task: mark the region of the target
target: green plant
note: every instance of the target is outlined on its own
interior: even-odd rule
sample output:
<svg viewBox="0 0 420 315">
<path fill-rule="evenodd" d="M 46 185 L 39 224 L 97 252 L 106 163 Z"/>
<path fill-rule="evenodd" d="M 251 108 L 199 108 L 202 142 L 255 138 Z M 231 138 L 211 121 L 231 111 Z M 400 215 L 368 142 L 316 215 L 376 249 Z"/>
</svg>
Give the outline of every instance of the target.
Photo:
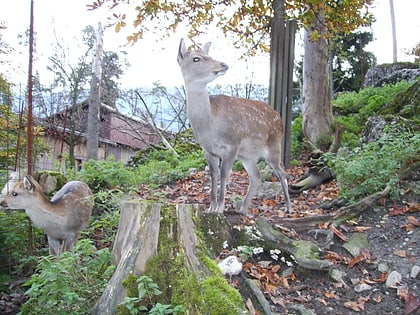
<svg viewBox="0 0 420 315">
<path fill-rule="evenodd" d="M 391 197 L 395 199 L 399 194 L 399 184 L 401 174 L 412 165 L 419 162 L 418 158 L 420 154 L 420 133 L 414 132 L 399 124 L 387 126 L 382 136 L 378 141 L 368 143 L 362 148 L 357 148 L 347 154 L 335 155 L 326 155 L 336 176 L 338 185 L 340 186 L 340 195 L 345 198 L 351 201 L 357 200 L 378 191 L 383 190 L 388 184 L 391 188 Z"/>
<path fill-rule="evenodd" d="M 30 227 L 28 218 L 25 212 L 21 211 L 7 211 L 9 212 L 0 211 L 0 245 L 0 260 L 1 266 L 8 266 L 4 271 L 10 272 L 20 278 L 28 276 L 28 272 L 32 267 L 33 260 L 27 259 L 23 259 L 28 252 L 28 241 L 30 233 L 32 233 L 32 242 L 33 254 L 37 255 L 41 253 L 43 245 L 45 245 L 45 239 L 42 230 L 34 227 Z"/>
<path fill-rule="evenodd" d="M 38 264 L 37 271 L 25 285 L 30 287 L 26 292 L 28 299 L 23 306 L 21 310 L 21 314 L 41 315 L 46 314 L 89 314 L 91 308 L 99 297 L 112 274 L 114 270 L 112 263 L 112 256 L 107 248 L 98 251 L 89 240 L 84 239 L 79 241 L 76 245 L 73 252 L 65 252 L 58 256 L 47 256 L 41 257 Z"/>
<path fill-rule="evenodd" d="M 85 238 L 95 238 L 100 242 L 100 247 L 111 247 L 116 235 L 120 217 L 119 207 L 113 210 L 107 211 L 102 212 L 101 214 L 96 216 L 92 216 L 89 225 L 86 229 L 82 231 L 81 236 Z"/>
<path fill-rule="evenodd" d="M 135 174 L 120 161 L 116 161 L 112 159 L 101 161 L 90 160 L 82 164 L 82 169 L 78 172 L 68 173 L 66 177 L 73 179 L 84 181 L 95 193 L 101 190 L 110 190 L 117 189 L 125 191 L 135 185 L 137 181 Z"/>
<path fill-rule="evenodd" d="M 353 147 L 357 145 L 360 134 L 364 127 L 368 117 L 375 115 L 387 108 L 387 106 L 395 96 L 409 89 L 414 84 L 411 82 L 401 81 L 400 83 L 387 85 L 383 87 L 372 87 L 364 88 L 358 92 L 340 93 L 332 102 L 336 123 L 343 126 L 345 130 L 343 134 L 342 142 L 342 146 L 346 146 Z"/>
<path fill-rule="evenodd" d="M 128 310 L 131 315 L 144 313 L 156 315 L 165 314 L 180 314 L 184 313 L 184 308 L 182 305 L 174 306 L 166 304 L 154 303 L 154 297 L 162 294 L 158 286 L 151 277 L 142 275 L 144 276 L 137 277 L 131 274 L 128 278 L 123 281 L 123 286 L 129 290 L 129 294 L 134 296 L 129 296 L 125 297 L 124 301 L 120 303 L 117 309 L 118 314 L 124 313 L 124 310 Z M 134 282 L 136 285 L 133 287 Z"/>
<path fill-rule="evenodd" d="M 304 149 L 303 145 L 302 144 L 303 135 L 302 124 L 302 117 L 300 114 L 299 116 L 295 118 L 292 122 L 291 127 L 291 139 L 290 150 L 291 158 L 297 158 L 303 153 Z"/>
</svg>

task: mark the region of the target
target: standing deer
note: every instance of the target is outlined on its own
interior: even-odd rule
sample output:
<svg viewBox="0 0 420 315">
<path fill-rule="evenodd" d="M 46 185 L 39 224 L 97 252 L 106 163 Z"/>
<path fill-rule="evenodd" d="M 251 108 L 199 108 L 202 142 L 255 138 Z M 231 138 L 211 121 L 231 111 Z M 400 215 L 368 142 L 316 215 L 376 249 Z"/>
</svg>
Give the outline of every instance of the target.
<svg viewBox="0 0 420 315">
<path fill-rule="evenodd" d="M 240 210 L 243 214 L 247 213 L 249 204 L 256 192 L 261 181 L 257 163 L 262 158 L 270 165 L 281 182 L 286 202 L 287 211 L 290 212 L 291 206 L 285 172 L 281 163 L 282 155 L 281 141 L 283 134 L 283 128 L 280 115 L 266 103 L 223 95 L 208 96 L 207 84 L 225 73 L 229 67 L 224 63 L 213 59 L 208 55 L 210 43 L 205 44 L 202 49 L 188 51 L 183 40 L 181 40 L 177 59 L 181 69 L 185 84 L 187 103 L 187 114 L 194 134 L 204 151 L 209 167 L 211 179 L 211 203 L 209 211 L 221 213 L 225 210 L 225 196 L 226 182 L 235 160 L 241 160 L 249 176 L 250 180 L 247 194 Z M 219 178 L 220 182 L 219 195 L 217 195 Z"/>
<path fill-rule="evenodd" d="M 24 209 L 26 213 L 37 227 L 41 228 L 47 235 L 49 247 L 49 251 L 51 255 L 58 255 L 64 251 L 72 251 L 81 231 L 87 226 L 93 207 L 92 193 L 89 187 L 85 183 L 78 181 L 71 181 L 64 185 L 53 197 L 51 201 L 44 195 L 39 184 L 30 176 L 25 176 L 23 181 L 16 183 L 9 195 L 0 203 L 1 207 L 8 207 L 12 209 Z"/>
</svg>

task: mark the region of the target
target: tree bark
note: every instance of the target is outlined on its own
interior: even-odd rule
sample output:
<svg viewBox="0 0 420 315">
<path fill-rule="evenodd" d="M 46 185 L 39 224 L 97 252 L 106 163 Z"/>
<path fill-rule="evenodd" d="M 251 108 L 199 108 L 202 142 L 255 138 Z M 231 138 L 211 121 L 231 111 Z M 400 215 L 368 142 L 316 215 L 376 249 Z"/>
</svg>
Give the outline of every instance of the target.
<svg viewBox="0 0 420 315">
<path fill-rule="evenodd" d="M 332 134 L 333 115 L 330 101 L 330 97 L 328 59 L 328 43 L 326 37 L 327 29 L 322 14 L 318 14 L 318 18 L 314 20 L 312 25 L 304 30 L 304 49 L 303 72 L 303 103 L 302 107 L 303 123 L 303 130 L 305 137 L 322 149 L 322 145 L 329 146 L 328 139 Z M 313 38 L 315 34 L 319 34 L 319 38 Z"/>
<path fill-rule="evenodd" d="M 156 204 L 141 203 L 135 202 L 126 202 L 122 205 L 120 220 L 116 237 L 113 247 L 114 262 L 117 268 L 100 298 L 92 310 L 92 314 L 101 315 L 114 314 L 116 309 L 117 305 L 123 301 L 126 295 L 126 290 L 122 287 L 122 282 L 131 273 L 136 275 L 140 275 L 144 273 L 146 263 L 157 251 L 160 217 L 160 206 Z"/>
</svg>

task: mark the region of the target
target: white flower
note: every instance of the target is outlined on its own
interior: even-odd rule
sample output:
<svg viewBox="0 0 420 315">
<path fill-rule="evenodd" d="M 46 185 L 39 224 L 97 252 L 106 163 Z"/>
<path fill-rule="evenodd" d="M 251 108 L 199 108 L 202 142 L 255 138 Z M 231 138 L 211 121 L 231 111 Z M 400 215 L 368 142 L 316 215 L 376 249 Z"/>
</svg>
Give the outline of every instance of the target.
<svg viewBox="0 0 420 315">
<path fill-rule="evenodd" d="M 223 244 L 223 249 L 227 249 L 229 246 L 227 241 L 224 241 Z"/>
<path fill-rule="evenodd" d="M 261 247 L 257 247 L 253 248 L 253 254 L 256 255 L 257 255 L 264 252 L 264 249 Z"/>
<path fill-rule="evenodd" d="M 281 250 L 277 249 L 273 249 L 275 250 L 270 250 L 270 255 L 274 260 L 278 260 L 279 259 L 279 255 L 281 252 Z"/>
</svg>

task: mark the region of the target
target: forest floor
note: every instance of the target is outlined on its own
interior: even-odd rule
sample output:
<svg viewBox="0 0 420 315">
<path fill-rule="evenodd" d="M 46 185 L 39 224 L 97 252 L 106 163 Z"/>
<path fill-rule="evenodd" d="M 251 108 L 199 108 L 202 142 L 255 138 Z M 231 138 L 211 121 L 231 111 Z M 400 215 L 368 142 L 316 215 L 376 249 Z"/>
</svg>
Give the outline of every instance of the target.
<svg viewBox="0 0 420 315">
<path fill-rule="evenodd" d="M 413 176 L 410 183 L 405 186 L 405 193 L 401 200 L 395 201 L 384 198 L 364 211 L 358 216 L 334 229 L 334 238 L 329 247 L 321 250 L 324 259 L 332 262 L 336 276 L 332 277 L 329 271 L 315 271 L 296 266 L 291 257 L 280 253 L 272 255 L 266 251 L 252 253 L 243 260 L 243 270 L 241 274 L 228 279 L 232 285 L 240 290 L 251 314 L 264 314 L 250 298 L 249 292 L 243 291 L 245 279 L 252 279 L 262 293 L 271 310 L 271 314 L 299 314 L 303 315 L 320 314 L 342 315 L 369 314 L 385 315 L 390 314 L 420 314 L 420 233 L 419 196 L 414 195 L 409 187 L 420 184 L 418 174 Z M 298 229 L 283 228 L 275 222 L 284 217 L 297 218 L 327 214 L 335 209 L 324 210 L 320 205 L 338 198 L 338 190 L 335 180 L 292 196 L 293 211 L 290 215 L 284 212 L 283 194 L 261 194 L 254 198 L 250 206 L 249 215 L 243 216 L 228 211 L 234 206 L 231 201 L 245 195 L 248 184 L 247 174 L 243 171 L 233 171 L 230 176 L 226 195 L 227 221 L 238 227 L 255 227 L 256 218 L 264 218 L 293 240 L 308 240 L 316 243 L 320 241 L 303 226 Z M 210 178 L 208 172 L 194 172 L 188 177 L 160 188 L 158 194 L 172 203 L 204 204 L 209 207 Z M 343 246 L 353 234 L 364 234 L 369 243 L 359 256 L 353 257 Z M 15 314 L 16 308 L 11 307 L 14 298 L 20 304 L 24 298 L 20 295 L 14 296 L 0 296 L 0 314 Z M 304 171 L 304 167 L 290 167 L 287 171 L 292 179 L 291 183 L 301 177 Z M 139 187 L 139 198 L 153 199 L 157 194 L 146 187 Z M 331 229 L 329 222 L 325 222 L 316 227 L 320 229 Z M 232 249 L 226 249 L 221 255 L 238 254 Z"/>
<path fill-rule="evenodd" d="M 272 314 L 328 314 L 335 315 L 372 314 L 384 315 L 389 314 L 420 314 L 420 215 L 419 196 L 414 195 L 409 187 L 419 184 L 417 173 L 406 188 L 404 196 L 398 202 L 384 198 L 352 220 L 336 228 L 332 244 L 327 248 L 322 250 L 324 259 L 332 262 L 334 271 L 339 276 L 331 277 L 328 271 L 314 271 L 295 266 L 290 268 L 292 261 L 289 256 L 271 255 L 265 251 L 250 255 L 243 262 L 243 270 L 241 274 L 230 279 L 231 284 L 240 290 L 251 309 L 254 305 L 243 288 L 244 279 L 252 279 L 257 285 L 270 305 Z M 245 196 L 249 178 L 244 171 L 233 171 L 230 176 L 226 196 L 227 219 L 232 225 L 246 227 L 254 226 L 257 218 L 262 217 L 274 225 L 281 218 L 287 217 L 294 218 L 325 214 L 335 209 L 323 210 L 321 205 L 337 198 L 338 190 L 335 180 L 321 186 L 292 196 L 293 214 L 285 214 L 282 193 L 271 199 L 261 195 L 253 199 L 248 217 L 228 212 L 234 206 L 229 200 L 235 200 L 235 196 Z M 210 178 L 208 173 L 196 172 L 188 178 L 162 188 L 161 192 L 170 202 L 209 205 Z M 353 257 L 343 246 L 353 234 L 364 234 L 369 243 L 359 256 Z M 305 229 L 285 229 L 278 226 L 290 238 L 298 240 L 309 240 L 315 243 L 319 241 Z M 297 179 L 303 174 L 304 169 L 300 167 L 292 167 L 287 171 L 292 178 Z M 329 221 L 318 226 L 319 229 L 330 229 Z M 148 195 L 147 189 L 138 193 L 147 199 Z M 222 255 L 234 254 L 227 249 Z M 264 312 L 256 310 L 254 314 L 264 314 Z"/>
</svg>

